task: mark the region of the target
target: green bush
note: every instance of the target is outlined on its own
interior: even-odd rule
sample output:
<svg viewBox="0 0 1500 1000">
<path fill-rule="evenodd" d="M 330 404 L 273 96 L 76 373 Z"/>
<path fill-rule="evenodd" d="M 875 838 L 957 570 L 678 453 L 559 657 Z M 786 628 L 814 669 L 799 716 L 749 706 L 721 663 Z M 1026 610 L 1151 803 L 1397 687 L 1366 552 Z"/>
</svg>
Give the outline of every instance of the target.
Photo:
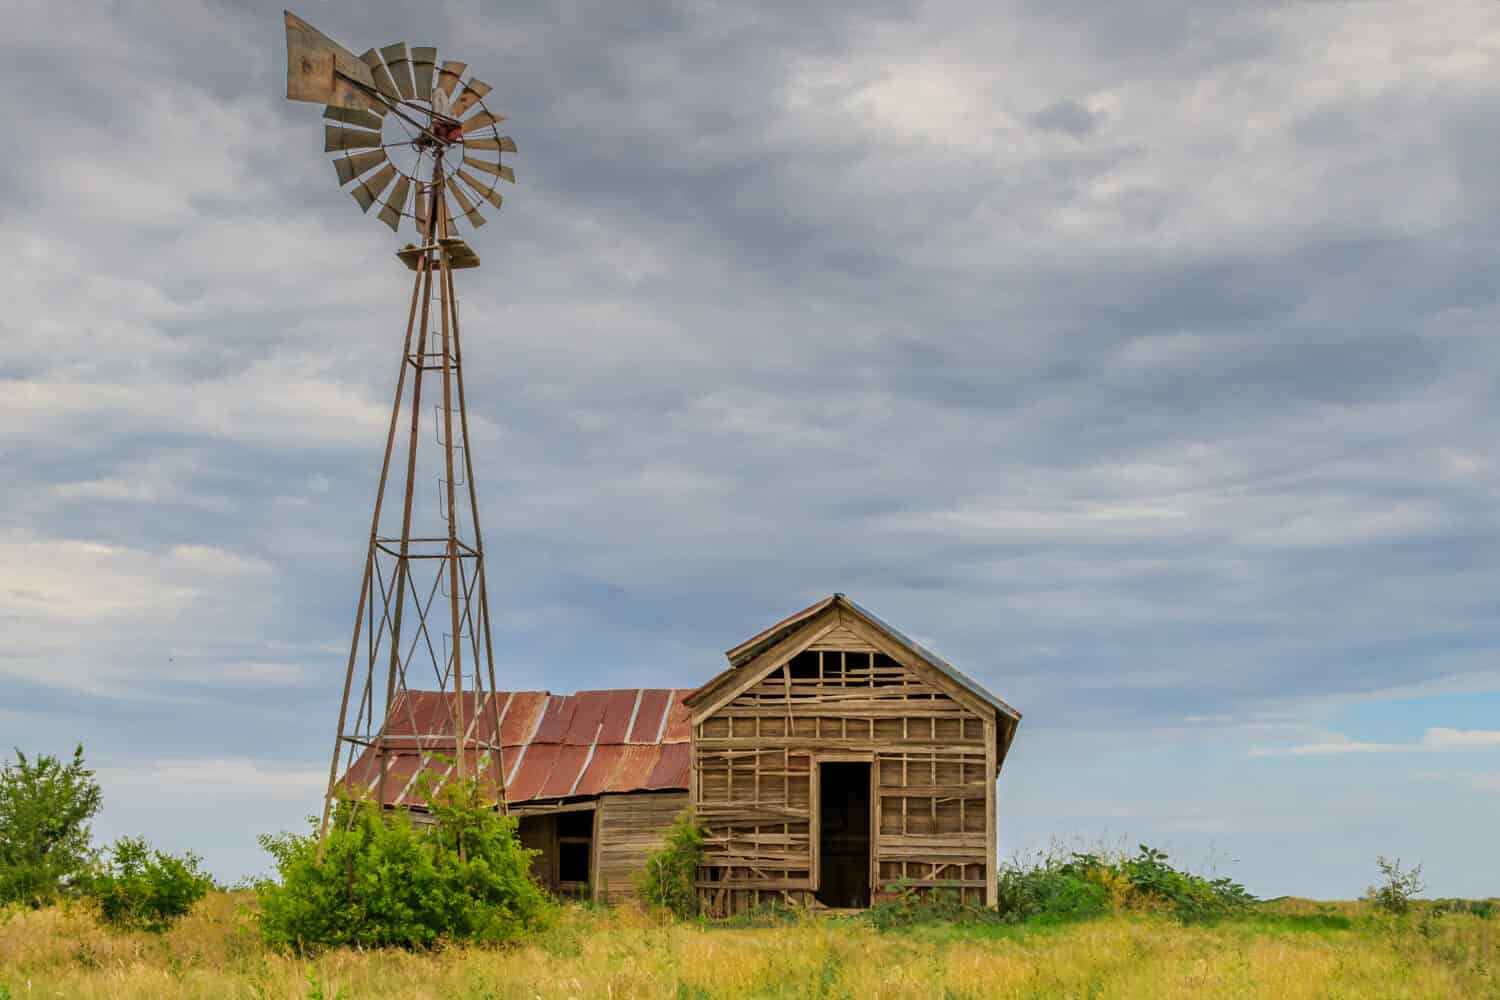
<svg viewBox="0 0 1500 1000">
<path fill-rule="evenodd" d="M 369 803 L 340 803 L 338 820 L 327 836 L 320 859 L 317 834 L 263 836 L 259 841 L 274 859 L 279 879 L 260 882 L 257 886 L 262 939 L 273 948 L 304 952 L 330 946 L 429 948 L 447 940 L 493 944 L 511 941 L 543 925 L 551 912 L 550 900 L 529 874 L 532 851 L 520 846 L 516 819 L 502 816 L 482 803 L 475 780 L 463 787 L 451 785 L 435 801 L 429 824 L 417 825 L 407 812 L 382 812 Z"/>
<path fill-rule="evenodd" d="M 143 838 L 121 837 L 106 853 L 109 858 L 81 883 L 83 894 L 95 908 L 104 923 L 121 929 L 140 929 L 161 932 L 186 915 L 213 885 L 212 879 L 201 870 L 201 860 L 191 852 L 179 857 L 152 850 Z"/>
<path fill-rule="evenodd" d="M 1395 915 L 1405 914 L 1410 908 L 1413 898 L 1425 888 L 1421 878 L 1421 864 L 1409 869 L 1403 869 L 1399 859 L 1390 859 L 1380 856 L 1376 861 L 1383 878 L 1382 882 L 1367 889 L 1365 898 L 1381 911 Z"/>
<path fill-rule="evenodd" d="M 698 897 L 696 887 L 697 870 L 703 857 L 704 833 L 691 811 L 687 810 L 679 814 L 665 835 L 663 847 L 649 856 L 642 871 L 636 877 L 637 888 L 643 900 L 649 904 L 667 909 L 682 918 L 692 917 L 698 910 Z"/>
<path fill-rule="evenodd" d="M 93 859 L 89 823 L 102 805 L 102 791 L 84 762 L 82 745 L 76 746 L 71 762 L 44 754 L 30 760 L 17 749 L 15 763 L 0 767 L 0 906 L 14 902 L 37 908 L 52 902 L 85 874 Z"/>
<path fill-rule="evenodd" d="M 1490 919 L 1500 915 L 1500 899 L 1453 899 L 1445 898 L 1432 901 L 1429 905 L 1430 912 L 1437 914 L 1468 914 L 1484 919 Z"/>
<path fill-rule="evenodd" d="M 1211 880 L 1172 868 L 1165 853 L 1141 844 L 1135 856 L 1071 852 L 1067 855 L 1053 852 L 1026 863 L 1010 863 L 997 873 L 997 910 L 1004 919 L 1015 922 L 1038 919 L 1072 920 L 1101 914 L 1112 909 L 1168 910 L 1184 921 L 1204 920 L 1244 912 L 1255 899 L 1240 885 L 1226 878 Z"/>
</svg>

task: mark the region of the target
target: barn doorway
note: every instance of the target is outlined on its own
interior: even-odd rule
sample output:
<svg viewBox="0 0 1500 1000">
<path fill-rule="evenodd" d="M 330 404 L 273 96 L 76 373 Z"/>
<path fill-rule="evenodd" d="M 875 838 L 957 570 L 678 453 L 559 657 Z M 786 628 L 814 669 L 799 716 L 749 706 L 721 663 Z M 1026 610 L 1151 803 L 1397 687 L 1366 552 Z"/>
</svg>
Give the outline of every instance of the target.
<svg viewBox="0 0 1500 1000">
<path fill-rule="evenodd" d="M 819 764 L 819 882 L 815 895 L 818 901 L 832 908 L 864 908 L 870 906 L 871 810 L 870 788 L 871 768 L 870 762 L 827 762 Z"/>
<path fill-rule="evenodd" d="M 560 894 L 586 896 L 590 891 L 592 873 L 594 810 L 559 813 L 556 818 L 557 846 L 557 890 Z"/>
</svg>

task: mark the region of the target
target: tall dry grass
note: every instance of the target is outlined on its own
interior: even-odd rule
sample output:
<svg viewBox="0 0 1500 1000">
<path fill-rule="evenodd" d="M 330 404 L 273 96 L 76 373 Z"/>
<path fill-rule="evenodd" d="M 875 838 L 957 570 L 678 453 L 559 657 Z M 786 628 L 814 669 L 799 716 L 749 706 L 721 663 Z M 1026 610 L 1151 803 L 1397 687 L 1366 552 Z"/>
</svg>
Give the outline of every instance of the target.
<svg viewBox="0 0 1500 1000">
<path fill-rule="evenodd" d="M 1500 922 L 1462 915 L 1389 921 L 1366 917 L 1358 906 L 1288 902 L 1255 919 L 1189 927 L 1156 916 L 1119 916 L 1043 930 L 1003 927 L 924 926 L 882 933 L 859 921 L 815 919 L 766 928 L 711 927 L 658 921 L 638 911 L 566 909 L 556 924 L 526 946 L 500 951 L 457 948 L 434 954 L 333 952 L 305 960 L 269 952 L 259 944 L 248 897 L 216 892 L 180 925 L 163 935 L 107 933 L 82 909 L 11 913 L 0 926 L 0 982 L 15 1000 L 45 997 L 123 1000 L 169 997 L 238 998 L 628 998 L 783 997 L 915 998 L 1066 997 L 1144 998 L 1269 996 L 1284 1000 L 1333 997 L 1500 998 Z"/>
</svg>

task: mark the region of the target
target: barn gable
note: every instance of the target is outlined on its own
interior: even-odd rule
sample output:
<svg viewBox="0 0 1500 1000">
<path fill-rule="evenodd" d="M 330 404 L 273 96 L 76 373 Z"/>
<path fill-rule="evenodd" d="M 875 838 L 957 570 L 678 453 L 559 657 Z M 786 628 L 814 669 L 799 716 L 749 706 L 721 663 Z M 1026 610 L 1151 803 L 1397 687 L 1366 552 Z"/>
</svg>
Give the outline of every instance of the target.
<svg viewBox="0 0 1500 1000">
<path fill-rule="evenodd" d="M 1022 714 L 943 659 L 838 592 L 786 618 L 726 652 L 730 667 L 684 698 L 683 702 L 692 712 L 695 725 L 778 670 L 782 664 L 807 651 L 880 654 L 901 665 L 980 717 L 995 719 L 997 745 L 996 774 L 1003 765 Z"/>
</svg>

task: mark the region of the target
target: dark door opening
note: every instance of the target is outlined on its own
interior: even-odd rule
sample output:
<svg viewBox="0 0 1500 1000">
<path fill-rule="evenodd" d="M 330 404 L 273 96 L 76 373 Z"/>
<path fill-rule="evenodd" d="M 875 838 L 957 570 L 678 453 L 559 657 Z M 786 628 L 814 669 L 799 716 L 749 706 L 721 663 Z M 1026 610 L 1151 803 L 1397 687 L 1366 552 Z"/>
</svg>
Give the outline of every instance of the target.
<svg viewBox="0 0 1500 1000">
<path fill-rule="evenodd" d="M 870 906 L 870 783 L 871 765 L 867 762 L 831 762 L 819 764 L 819 883 L 814 896 L 825 905 L 837 908 L 862 908 Z"/>
<path fill-rule="evenodd" d="M 559 813 L 556 818 L 558 851 L 557 888 L 559 892 L 569 894 L 583 894 L 589 890 L 591 875 L 592 838 L 594 821 L 594 811 Z"/>
</svg>

